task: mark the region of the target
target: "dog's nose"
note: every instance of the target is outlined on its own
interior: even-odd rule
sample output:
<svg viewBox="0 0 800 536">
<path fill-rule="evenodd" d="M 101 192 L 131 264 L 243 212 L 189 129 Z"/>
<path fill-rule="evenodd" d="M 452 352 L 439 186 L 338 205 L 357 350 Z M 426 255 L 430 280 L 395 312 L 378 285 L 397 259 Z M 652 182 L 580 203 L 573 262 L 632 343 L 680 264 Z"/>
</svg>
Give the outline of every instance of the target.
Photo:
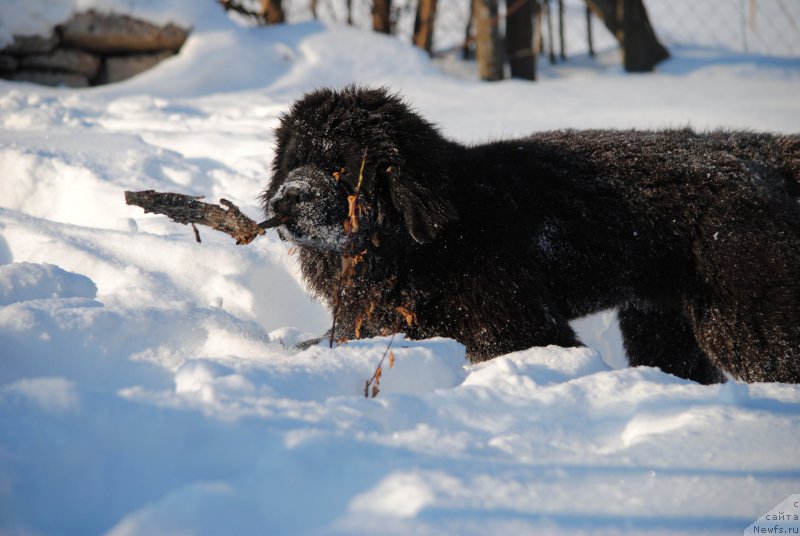
<svg viewBox="0 0 800 536">
<path fill-rule="evenodd" d="M 300 188 L 292 186 L 288 186 L 281 192 L 279 196 L 273 199 L 271 203 L 271 207 L 274 214 L 289 217 L 295 215 L 299 203 L 308 197 L 308 192 L 306 192 Z"/>
</svg>

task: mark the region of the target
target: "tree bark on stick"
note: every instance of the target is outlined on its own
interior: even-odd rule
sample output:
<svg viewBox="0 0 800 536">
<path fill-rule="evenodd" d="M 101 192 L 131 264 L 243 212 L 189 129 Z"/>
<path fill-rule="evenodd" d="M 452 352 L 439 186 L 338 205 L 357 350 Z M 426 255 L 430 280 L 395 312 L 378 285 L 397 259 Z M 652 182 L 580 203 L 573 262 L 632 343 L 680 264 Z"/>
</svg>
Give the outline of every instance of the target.
<svg viewBox="0 0 800 536">
<path fill-rule="evenodd" d="M 192 196 L 181 194 L 147 190 L 138 192 L 124 191 L 126 204 L 138 206 L 144 209 L 145 213 L 153 213 L 165 215 L 176 222 L 186 224 L 201 224 L 223 232 L 234 238 L 237 244 L 248 244 L 258 236 L 264 234 L 266 228 L 274 227 L 283 222 L 277 217 L 259 224 L 242 213 L 237 206 L 225 199 L 220 199 L 220 205 L 210 204 L 199 201 L 203 196 Z M 199 243 L 199 234 L 195 229 L 196 238 Z"/>
</svg>

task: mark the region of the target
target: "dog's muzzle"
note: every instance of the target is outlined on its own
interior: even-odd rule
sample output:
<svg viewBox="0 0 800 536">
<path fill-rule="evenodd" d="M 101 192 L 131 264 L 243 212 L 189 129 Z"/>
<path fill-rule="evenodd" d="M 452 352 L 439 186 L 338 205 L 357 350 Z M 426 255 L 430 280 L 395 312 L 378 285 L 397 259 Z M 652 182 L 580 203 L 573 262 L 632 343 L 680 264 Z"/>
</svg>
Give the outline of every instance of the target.
<svg viewBox="0 0 800 536">
<path fill-rule="evenodd" d="M 295 220 L 300 216 L 299 212 L 303 204 L 311 202 L 314 197 L 314 190 L 308 181 L 289 180 L 281 187 L 270 202 L 270 212 L 274 215 L 282 218 L 286 221 L 291 220 Z"/>
<path fill-rule="evenodd" d="M 314 166 L 304 166 L 291 171 L 267 204 L 267 213 L 268 219 L 260 224 L 263 228 L 276 227 L 280 237 L 296 243 L 327 249 L 336 248 L 342 240 L 340 229 L 347 213 L 346 197 L 336 183 L 335 179 Z"/>
</svg>

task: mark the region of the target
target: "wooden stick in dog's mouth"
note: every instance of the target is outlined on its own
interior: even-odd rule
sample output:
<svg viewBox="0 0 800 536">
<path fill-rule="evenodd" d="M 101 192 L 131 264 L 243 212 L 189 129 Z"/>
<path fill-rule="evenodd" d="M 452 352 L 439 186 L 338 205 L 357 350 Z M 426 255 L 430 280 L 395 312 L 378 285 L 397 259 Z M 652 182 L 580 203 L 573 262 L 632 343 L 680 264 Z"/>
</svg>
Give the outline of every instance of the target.
<svg viewBox="0 0 800 536">
<path fill-rule="evenodd" d="M 263 229 L 267 229 L 275 227 L 287 222 L 290 218 L 286 216 L 282 215 L 277 215 L 262 222 L 258 223 L 258 227 Z"/>
</svg>

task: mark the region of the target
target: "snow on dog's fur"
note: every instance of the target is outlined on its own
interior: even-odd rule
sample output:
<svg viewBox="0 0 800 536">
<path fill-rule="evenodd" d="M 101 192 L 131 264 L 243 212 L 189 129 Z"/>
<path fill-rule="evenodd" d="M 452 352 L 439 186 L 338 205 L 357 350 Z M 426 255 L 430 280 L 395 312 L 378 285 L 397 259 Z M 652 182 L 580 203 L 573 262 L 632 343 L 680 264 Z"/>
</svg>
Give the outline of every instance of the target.
<svg viewBox="0 0 800 536">
<path fill-rule="evenodd" d="M 572 130 L 539 133 L 523 138 L 467 147 L 449 140 L 398 98 L 384 90 L 351 87 L 338 91 L 322 89 L 298 100 L 279 124 L 272 180 L 262 198 L 268 216 L 285 215 L 280 235 L 298 245 L 301 269 L 312 291 L 331 307 L 339 301 L 335 338 L 353 338 L 357 321 L 363 337 L 397 329 L 399 311 L 413 311 L 415 318 L 403 329 L 412 337 L 450 336 L 466 345 L 470 359 L 478 361 L 531 346 L 580 344 L 567 321 L 608 308 L 617 308 L 630 364 L 657 366 L 670 373 L 707 383 L 723 380 L 723 371 L 745 381 L 800 381 L 800 137 L 739 132 Z M 354 192 L 362 160 L 364 164 L 358 231 L 347 237 L 342 224 L 348 217 L 347 196 Z M 351 285 L 342 292 L 338 284 L 345 247 L 362 254 Z"/>
</svg>

